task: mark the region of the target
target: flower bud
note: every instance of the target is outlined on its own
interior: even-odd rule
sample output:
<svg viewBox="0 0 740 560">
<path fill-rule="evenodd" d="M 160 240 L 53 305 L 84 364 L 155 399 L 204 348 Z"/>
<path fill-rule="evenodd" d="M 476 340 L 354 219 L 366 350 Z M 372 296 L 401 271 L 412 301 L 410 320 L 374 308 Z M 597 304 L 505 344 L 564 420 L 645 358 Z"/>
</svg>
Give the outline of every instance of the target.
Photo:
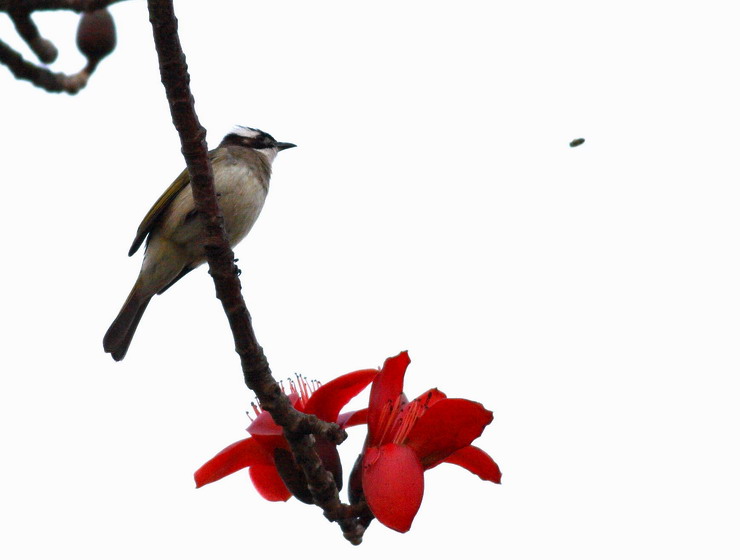
<svg viewBox="0 0 740 560">
<path fill-rule="evenodd" d="M 116 31 L 114 21 L 111 15 L 107 9 L 102 9 L 90 12 L 85 12 L 81 17 L 78 27 L 76 40 L 78 48 L 83 55 L 87 58 L 90 64 L 94 65 L 113 51 L 116 45 Z"/>
</svg>

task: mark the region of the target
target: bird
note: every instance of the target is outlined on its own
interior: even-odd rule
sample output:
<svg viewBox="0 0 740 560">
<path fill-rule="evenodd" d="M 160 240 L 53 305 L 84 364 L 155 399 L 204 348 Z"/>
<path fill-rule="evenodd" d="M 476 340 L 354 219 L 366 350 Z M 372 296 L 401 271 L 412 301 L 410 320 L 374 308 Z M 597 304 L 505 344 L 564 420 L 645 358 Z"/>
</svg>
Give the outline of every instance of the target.
<svg viewBox="0 0 740 560">
<path fill-rule="evenodd" d="M 110 353 L 116 362 L 125 357 L 137 327 L 152 297 L 163 293 L 189 272 L 205 262 L 205 234 L 195 206 L 188 170 L 184 169 L 153 205 L 139 226 L 128 254 L 132 256 L 146 240 L 146 246 L 140 273 L 123 306 L 104 336 L 103 346 L 106 353 Z M 269 188 L 272 164 L 279 151 L 297 146 L 288 142 L 278 142 L 269 134 L 258 129 L 244 126 L 236 126 L 226 135 L 218 146 L 209 152 L 213 173 L 215 190 L 224 219 L 224 226 L 231 247 L 236 246 L 249 232 L 262 210 Z"/>
</svg>

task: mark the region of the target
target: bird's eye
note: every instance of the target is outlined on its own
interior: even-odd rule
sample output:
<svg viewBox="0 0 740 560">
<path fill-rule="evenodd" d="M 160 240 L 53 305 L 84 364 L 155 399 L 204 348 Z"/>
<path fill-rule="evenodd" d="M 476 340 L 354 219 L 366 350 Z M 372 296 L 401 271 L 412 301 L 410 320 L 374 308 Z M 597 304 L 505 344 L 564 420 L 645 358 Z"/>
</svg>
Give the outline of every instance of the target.
<svg viewBox="0 0 740 560">
<path fill-rule="evenodd" d="M 274 139 L 270 137 L 263 136 L 256 139 L 252 147 L 256 149 L 264 149 L 276 147 L 276 143 Z"/>
</svg>

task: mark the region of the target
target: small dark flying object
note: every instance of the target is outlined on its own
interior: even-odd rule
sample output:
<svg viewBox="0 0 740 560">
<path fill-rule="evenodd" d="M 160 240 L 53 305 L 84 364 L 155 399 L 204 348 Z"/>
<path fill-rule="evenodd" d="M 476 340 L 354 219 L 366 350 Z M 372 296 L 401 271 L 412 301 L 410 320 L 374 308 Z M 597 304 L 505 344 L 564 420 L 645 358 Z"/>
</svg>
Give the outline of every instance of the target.
<svg viewBox="0 0 740 560">
<path fill-rule="evenodd" d="M 575 147 L 579 146 L 585 142 L 585 139 L 581 138 L 579 138 L 572 140 L 570 143 L 570 147 Z"/>
</svg>

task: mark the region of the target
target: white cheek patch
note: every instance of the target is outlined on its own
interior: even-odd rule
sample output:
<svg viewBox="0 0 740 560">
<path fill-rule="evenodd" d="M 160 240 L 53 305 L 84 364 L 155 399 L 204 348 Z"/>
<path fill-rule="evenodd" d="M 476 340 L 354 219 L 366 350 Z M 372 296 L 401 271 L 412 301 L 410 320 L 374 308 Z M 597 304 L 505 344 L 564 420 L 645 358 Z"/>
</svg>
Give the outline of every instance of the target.
<svg viewBox="0 0 740 560">
<path fill-rule="evenodd" d="M 273 148 L 265 148 L 254 150 L 266 156 L 270 164 L 273 162 L 278 152 L 277 148 L 271 147 Z"/>
<path fill-rule="evenodd" d="M 255 138 L 261 135 L 262 133 L 260 130 L 244 126 L 237 125 L 232 129 L 230 133 L 247 138 Z"/>
</svg>

